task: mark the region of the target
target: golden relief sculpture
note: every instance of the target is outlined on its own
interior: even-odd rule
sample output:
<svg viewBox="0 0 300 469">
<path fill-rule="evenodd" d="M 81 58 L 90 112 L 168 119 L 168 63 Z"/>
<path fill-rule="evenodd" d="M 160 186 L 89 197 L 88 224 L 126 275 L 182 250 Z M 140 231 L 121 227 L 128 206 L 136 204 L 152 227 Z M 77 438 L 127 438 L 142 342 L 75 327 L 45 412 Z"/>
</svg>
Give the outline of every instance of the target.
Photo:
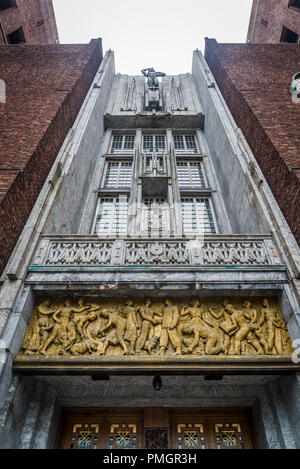
<svg viewBox="0 0 300 469">
<path fill-rule="evenodd" d="M 222 356 L 244 356 L 257 355 L 278 356 L 291 354 L 292 348 L 291 341 L 277 301 L 273 299 L 225 299 L 221 300 L 196 298 L 190 299 L 123 299 L 113 300 L 108 298 L 97 301 L 80 298 L 76 300 L 67 299 L 43 300 L 35 308 L 24 339 L 21 353 L 28 355 L 58 355 L 81 356 L 141 355 L 156 356 L 175 355 Z"/>
</svg>

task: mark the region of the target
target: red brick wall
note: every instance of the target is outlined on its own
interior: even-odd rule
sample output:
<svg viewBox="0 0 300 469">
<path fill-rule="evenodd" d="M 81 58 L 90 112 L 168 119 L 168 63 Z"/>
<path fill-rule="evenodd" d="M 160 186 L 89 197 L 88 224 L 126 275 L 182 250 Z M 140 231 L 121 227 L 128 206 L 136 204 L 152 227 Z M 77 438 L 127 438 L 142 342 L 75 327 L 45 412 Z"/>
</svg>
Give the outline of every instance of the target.
<svg viewBox="0 0 300 469">
<path fill-rule="evenodd" d="M 35 44 L 48 44 L 55 43 L 58 36 L 52 0 L 16 0 L 16 7 L 12 7 L 2 11 L 0 11 L 0 18 L 2 22 L 5 33 L 7 35 L 22 27 L 24 34 L 26 43 Z M 3 36 L 1 33 L 0 38 L 0 43 L 4 43 Z M 41 20 L 45 21 L 39 26 L 36 25 Z"/>
<path fill-rule="evenodd" d="M 300 8 L 289 7 L 289 0 L 254 0 L 251 15 L 247 39 L 255 43 L 278 43 L 280 42 L 283 25 L 284 26 L 300 35 Z M 268 26 L 264 26 L 261 22 L 262 19 L 268 22 Z"/>
<path fill-rule="evenodd" d="M 0 273 L 5 266 L 24 226 L 67 133 L 72 126 L 102 59 L 101 40 L 93 40 L 87 45 L 46 45 L 42 46 L 20 45 L 0 46 L 0 77 L 6 81 L 7 97 L 7 104 L 0 104 L 0 269 Z"/>
<path fill-rule="evenodd" d="M 205 57 L 237 124 L 241 129 L 245 136 L 295 237 L 300 243 L 300 104 L 293 104 L 289 90 L 293 74 L 300 70 L 300 44 L 219 44 L 214 40 L 208 39 L 206 43 Z"/>
</svg>

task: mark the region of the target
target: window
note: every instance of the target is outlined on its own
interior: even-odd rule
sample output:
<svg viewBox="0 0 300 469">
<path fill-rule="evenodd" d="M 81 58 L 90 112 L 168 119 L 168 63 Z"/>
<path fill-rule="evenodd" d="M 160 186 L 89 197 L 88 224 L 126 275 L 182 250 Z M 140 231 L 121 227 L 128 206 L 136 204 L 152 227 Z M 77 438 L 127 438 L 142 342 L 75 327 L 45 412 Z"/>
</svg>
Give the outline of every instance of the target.
<svg viewBox="0 0 300 469">
<path fill-rule="evenodd" d="M 293 31 L 283 26 L 281 38 L 281 42 L 290 43 L 298 43 L 299 41 L 299 35 Z"/>
<path fill-rule="evenodd" d="M 186 153 L 190 154 L 194 153 L 198 153 L 198 151 L 195 136 L 193 135 L 175 135 L 173 136 L 174 140 L 174 146 L 176 154 L 181 153 Z"/>
<path fill-rule="evenodd" d="M 153 151 L 155 147 L 156 152 L 162 152 L 164 151 L 166 146 L 165 139 L 165 135 L 144 135 L 143 138 L 143 149 L 147 152 L 153 152 Z"/>
<path fill-rule="evenodd" d="M 134 147 L 135 136 L 133 135 L 114 135 L 112 139 L 111 149 L 111 153 L 133 153 Z"/>
<path fill-rule="evenodd" d="M 201 234 L 216 233 L 216 231 L 209 199 L 205 198 L 181 198 L 182 213 L 183 227 L 184 234 Z"/>
<path fill-rule="evenodd" d="M 193 188 L 198 189 L 205 188 L 206 186 L 203 173 L 200 162 L 192 161 L 177 161 L 177 176 L 178 180 L 179 188 Z"/>
<path fill-rule="evenodd" d="M 14 44 L 25 43 L 25 37 L 22 28 L 20 28 L 10 34 L 6 35 L 8 44 Z"/>
<path fill-rule="evenodd" d="M 289 3 L 290 4 L 287 6 L 292 7 L 300 8 L 300 0 L 290 0 Z"/>
<path fill-rule="evenodd" d="M 131 183 L 132 173 L 132 161 L 108 161 L 106 168 L 105 177 L 103 187 L 106 188 L 113 188 L 130 187 Z"/>
<path fill-rule="evenodd" d="M 170 209 L 169 205 L 164 198 L 156 197 L 151 198 L 146 198 L 143 200 L 144 206 L 142 222 L 142 233 L 152 237 L 159 236 L 157 237 L 166 236 L 170 234 Z"/>
<path fill-rule="evenodd" d="M 14 0 L 0 0 L 0 11 L 3 10 L 13 7 L 16 7 L 16 1 Z"/>
<path fill-rule="evenodd" d="M 94 233 L 98 235 L 114 235 L 127 234 L 128 203 L 127 196 L 121 196 L 117 197 L 112 197 L 100 198 L 98 207 L 97 211 L 95 228 Z"/>
</svg>

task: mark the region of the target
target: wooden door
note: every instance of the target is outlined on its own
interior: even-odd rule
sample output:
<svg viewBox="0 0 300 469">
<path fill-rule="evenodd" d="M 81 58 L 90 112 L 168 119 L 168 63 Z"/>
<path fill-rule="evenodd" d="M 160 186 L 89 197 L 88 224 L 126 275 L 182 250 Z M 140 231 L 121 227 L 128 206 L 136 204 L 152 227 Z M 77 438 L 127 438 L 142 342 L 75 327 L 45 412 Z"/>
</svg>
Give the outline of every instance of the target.
<svg viewBox="0 0 300 469">
<path fill-rule="evenodd" d="M 157 449 L 250 449 L 255 447 L 250 411 L 245 409 L 158 409 L 146 408 L 148 409 L 63 409 L 61 424 L 56 447 L 66 449 Z"/>
</svg>

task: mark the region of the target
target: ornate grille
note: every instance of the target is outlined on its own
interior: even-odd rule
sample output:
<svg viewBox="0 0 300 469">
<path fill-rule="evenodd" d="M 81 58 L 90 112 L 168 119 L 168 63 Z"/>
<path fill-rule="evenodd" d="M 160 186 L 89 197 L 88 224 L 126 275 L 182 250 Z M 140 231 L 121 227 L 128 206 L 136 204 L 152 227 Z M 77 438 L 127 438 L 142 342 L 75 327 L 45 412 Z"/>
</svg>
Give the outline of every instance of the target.
<svg viewBox="0 0 300 469">
<path fill-rule="evenodd" d="M 95 424 L 85 423 L 75 423 L 73 426 L 72 431 L 69 442 L 69 449 L 97 449 L 99 446 L 99 434 L 100 428 L 99 424 L 93 423 Z"/>
<path fill-rule="evenodd" d="M 110 432 L 108 438 L 108 449 L 137 449 L 137 425 L 134 423 L 114 423 L 110 425 Z"/>
<path fill-rule="evenodd" d="M 176 441 L 178 449 L 207 449 L 207 444 L 206 437 L 204 433 L 204 423 L 177 423 L 177 428 Z"/>
<path fill-rule="evenodd" d="M 215 444 L 216 449 L 245 449 L 245 436 L 242 431 L 240 423 L 216 423 L 214 427 L 215 427 Z"/>
</svg>

